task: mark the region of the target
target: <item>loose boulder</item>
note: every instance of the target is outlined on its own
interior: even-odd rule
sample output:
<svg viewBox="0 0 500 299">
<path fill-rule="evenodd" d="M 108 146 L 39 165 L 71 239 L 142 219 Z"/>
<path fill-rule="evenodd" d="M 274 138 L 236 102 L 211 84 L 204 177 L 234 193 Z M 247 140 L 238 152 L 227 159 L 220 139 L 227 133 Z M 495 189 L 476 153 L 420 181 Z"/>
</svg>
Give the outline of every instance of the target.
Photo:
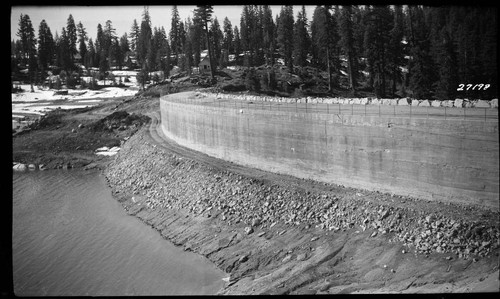
<svg viewBox="0 0 500 299">
<path fill-rule="evenodd" d="M 482 100 L 478 100 L 475 104 L 475 106 L 473 107 L 480 108 L 490 108 L 490 105 L 488 101 Z"/>
<path fill-rule="evenodd" d="M 431 106 L 429 100 L 424 100 L 420 102 L 419 105 L 419 106 L 423 106 L 427 107 Z"/>
<path fill-rule="evenodd" d="M 414 99 L 412 99 L 411 104 L 411 106 L 419 106 L 420 102 L 418 100 Z"/>
<path fill-rule="evenodd" d="M 389 99 L 382 99 L 381 101 L 383 105 L 390 105 L 391 104 L 391 100 Z"/>
<path fill-rule="evenodd" d="M 398 100 L 398 105 L 402 106 L 406 106 L 409 105 L 409 99 L 405 98 L 402 98 Z"/>
<path fill-rule="evenodd" d="M 431 106 L 434 107 L 441 107 L 441 101 L 437 100 L 433 100 L 435 101 L 432 101 Z"/>
<path fill-rule="evenodd" d="M 493 98 L 490 102 L 491 109 L 492 108 L 498 108 L 498 100 L 496 97 L 494 100 Z"/>
<path fill-rule="evenodd" d="M 463 99 L 455 99 L 454 103 L 454 107 L 461 108 L 463 107 L 464 101 Z"/>
<path fill-rule="evenodd" d="M 453 107 L 454 105 L 454 101 L 446 100 L 447 101 L 442 101 L 442 106 L 445 107 Z"/>
<path fill-rule="evenodd" d="M 56 91 L 55 91 L 53 95 L 55 96 L 58 95 L 68 95 L 68 90 L 58 90 Z"/>
<path fill-rule="evenodd" d="M 25 164 L 19 163 L 13 166 L 13 170 L 18 171 L 26 171 L 27 168 Z"/>
</svg>

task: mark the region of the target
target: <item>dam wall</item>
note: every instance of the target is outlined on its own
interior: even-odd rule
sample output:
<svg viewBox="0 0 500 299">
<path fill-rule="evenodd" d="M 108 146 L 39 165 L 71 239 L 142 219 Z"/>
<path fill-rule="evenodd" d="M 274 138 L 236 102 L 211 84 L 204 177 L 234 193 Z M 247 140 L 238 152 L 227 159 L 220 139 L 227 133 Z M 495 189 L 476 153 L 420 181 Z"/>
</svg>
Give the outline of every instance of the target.
<svg viewBox="0 0 500 299">
<path fill-rule="evenodd" d="M 212 156 L 250 167 L 349 187 L 373 190 L 426 199 L 478 205 L 498 210 L 499 198 L 499 148 L 498 121 L 450 119 L 434 119 L 388 116 L 345 115 L 288 111 L 275 111 L 239 108 L 228 105 L 221 107 L 207 102 L 181 101 L 171 95 L 160 98 L 162 130 L 165 136 L 184 146 Z"/>
</svg>

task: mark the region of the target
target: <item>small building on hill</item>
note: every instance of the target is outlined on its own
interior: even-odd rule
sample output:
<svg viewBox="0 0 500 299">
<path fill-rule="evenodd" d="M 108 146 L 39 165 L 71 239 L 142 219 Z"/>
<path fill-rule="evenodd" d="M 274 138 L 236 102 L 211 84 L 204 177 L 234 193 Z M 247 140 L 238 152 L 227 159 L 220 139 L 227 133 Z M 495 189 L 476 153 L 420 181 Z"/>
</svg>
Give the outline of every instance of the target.
<svg viewBox="0 0 500 299">
<path fill-rule="evenodd" d="M 199 68 L 199 72 L 202 73 L 210 72 L 211 70 L 210 65 L 210 61 L 209 56 L 205 56 L 200 62 L 198 66 Z"/>
</svg>

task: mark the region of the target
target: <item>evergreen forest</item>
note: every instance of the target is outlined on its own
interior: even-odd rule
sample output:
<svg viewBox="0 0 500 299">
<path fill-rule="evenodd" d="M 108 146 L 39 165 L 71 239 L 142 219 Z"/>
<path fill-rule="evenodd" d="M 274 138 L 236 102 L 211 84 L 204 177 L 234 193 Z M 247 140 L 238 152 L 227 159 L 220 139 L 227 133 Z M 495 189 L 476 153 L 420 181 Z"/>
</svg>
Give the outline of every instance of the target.
<svg viewBox="0 0 500 299">
<path fill-rule="evenodd" d="M 169 32 L 162 27 L 153 27 L 148 7 L 144 7 L 141 20 L 131 20 L 129 31 L 118 37 L 110 19 L 94 28 L 89 29 L 69 15 L 66 26 L 54 32 L 43 19 L 36 29 L 27 14 L 19 16 L 17 36 L 11 40 L 11 68 L 13 76 L 26 69 L 26 79 L 35 84 L 50 74 L 61 73 L 79 75 L 92 68 L 102 75 L 112 69 L 133 68 L 145 76 L 150 72 L 163 71 L 167 78 L 174 68 L 189 74 L 199 65 L 204 51 L 208 53 L 212 78 L 218 76 L 218 72 L 229 66 L 238 66 L 245 71 L 245 88 L 254 91 L 285 91 L 291 94 L 293 88 L 327 95 L 340 91 L 355 95 L 366 92 L 379 98 L 408 97 L 420 99 L 447 100 L 458 98 L 490 99 L 497 96 L 497 7 L 487 6 L 353 5 L 349 6 L 331 5 L 316 6 L 312 15 L 307 14 L 304 6 L 281 6 L 280 11 L 272 11 L 268 5 L 241 5 L 240 24 L 232 24 L 226 16 L 222 20 L 213 14 L 213 6 L 197 6 L 186 20 L 181 20 L 177 6 L 171 8 Z M 284 77 L 284 73 L 288 79 L 288 88 L 275 79 Z M 88 38 L 89 30 L 97 30 L 96 39 Z M 294 80 L 301 83 L 293 85 Z"/>
</svg>

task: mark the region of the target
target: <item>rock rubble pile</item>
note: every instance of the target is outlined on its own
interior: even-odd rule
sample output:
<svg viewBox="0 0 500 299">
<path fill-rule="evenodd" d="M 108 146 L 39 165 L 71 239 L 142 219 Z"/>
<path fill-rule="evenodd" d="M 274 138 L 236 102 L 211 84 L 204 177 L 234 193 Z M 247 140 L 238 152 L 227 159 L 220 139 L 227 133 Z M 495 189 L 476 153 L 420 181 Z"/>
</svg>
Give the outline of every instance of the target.
<svg viewBox="0 0 500 299">
<path fill-rule="evenodd" d="M 184 209 L 194 216 L 215 217 L 228 226 L 240 223 L 246 225 L 245 234 L 252 234 L 255 228 L 262 230 L 270 230 L 278 223 L 290 226 L 301 226 L 307 229 L 315 227 L 327 231 L 352 230 L 353 233 L 367 230 L 371 231 L 373 237 L 379 234 L 387 235 L 392 242 L 401 242 L 408 247 L 407 252 L 411 251 L 427 255 L 433 253 L 447 253 L 452 258 L 467 258 L 486 256 L 499 246 L 498 212 L 471 207 L 460 206 L 450 203 L 429 203 L 429 210 L 414 209 L 416 199 L 402 197 L 395 195 L 345 188 L 343 192 L 309 190 L 298 186 L 286 186 L 240 175 L 179 156 L 165 149 L 143 140 L 140 134 L 135 134 L 122 148 L 114 160 L 104 172 L 115 193 L 124 196 L 133 196 L 132 201 L 150 210 Z"/>
</svg>

